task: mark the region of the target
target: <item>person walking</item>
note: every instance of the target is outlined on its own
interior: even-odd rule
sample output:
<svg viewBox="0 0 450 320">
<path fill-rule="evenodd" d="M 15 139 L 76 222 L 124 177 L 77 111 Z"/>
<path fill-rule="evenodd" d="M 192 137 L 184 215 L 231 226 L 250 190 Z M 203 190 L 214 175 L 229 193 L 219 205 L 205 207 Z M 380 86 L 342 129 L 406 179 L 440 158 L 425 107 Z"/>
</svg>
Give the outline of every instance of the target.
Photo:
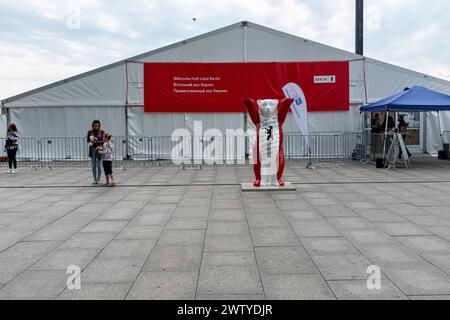
<svg viewBox="0 0 450 320">
<path fill-rule="evenodd" d="M 16 174 L 17 172 L 17 160 L 16 158 L 19 147 L 19 143 L 18 142 L 19 138 L 19 134 L 17 128 L 17 126 L 13 123 L 11 123 L 8 127 L 6 136 L 5 147 L 5 152 L 7 153 L 8 159 L 9 168 L 8 173 L 12 174 Z"/>
<path fill-rule="evenodd" d="M 105 133 L 101 128 L 101 124 L 99 120 L 93 120 L 92 126 L 87 135 L 87 140 L 89 148 L 89 156 L 91 159 L 91 164 L 93 179 L 93 184 L 98 185 L 101 179 L 102 169 L 102 161 L 100 153 L 98 152 L 98 148 L 103 146 L 103 137 Z"/>
</svg>

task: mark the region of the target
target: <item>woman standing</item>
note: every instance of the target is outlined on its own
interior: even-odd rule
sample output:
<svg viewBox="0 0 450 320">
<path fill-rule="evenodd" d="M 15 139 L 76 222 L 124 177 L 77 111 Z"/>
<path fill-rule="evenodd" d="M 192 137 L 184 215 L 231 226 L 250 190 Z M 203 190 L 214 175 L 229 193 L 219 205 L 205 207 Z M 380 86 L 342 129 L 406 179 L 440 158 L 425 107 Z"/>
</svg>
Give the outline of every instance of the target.
<svg viewBox="0 0 450 320">
<path fill-rule="evenodd" d="M 91 159 L 92 174 L 94 179 L 93 184 L 98 185 L 101 179 L 102 169 L 102 163 L 101 156 L 97 150 L 97 149 L 103 145 L 103 140 L 104 132 L 101 128 L 101 124 L 99 120 L 93 121 L 91 130 L 87 133 L 87 140 L 89 147 L 89 156 Z"/>
<path fill-rule="evenodd" d="M 17 172 L 17 162 L 16 158 L 18 149 L 19 149 L 18 140 L 19 136 L 17 128 L 15 124 L 11 123 L 8 127 L 6 137 L 5 148 L 8 158 L 9 169 L 8 173 L 12 174 L 16 174 Z"/>
</svg>

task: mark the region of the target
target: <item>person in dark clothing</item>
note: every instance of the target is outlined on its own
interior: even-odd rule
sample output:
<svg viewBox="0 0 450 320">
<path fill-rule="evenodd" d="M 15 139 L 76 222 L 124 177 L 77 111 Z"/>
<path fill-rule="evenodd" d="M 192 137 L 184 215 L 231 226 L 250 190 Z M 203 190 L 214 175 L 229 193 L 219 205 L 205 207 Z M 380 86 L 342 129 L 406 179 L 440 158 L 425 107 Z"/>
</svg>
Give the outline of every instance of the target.
<svg viewBox="0 0 450 320">
<path fill-rule="evenodd" d="M 93 184 L 98 185 L 101 179 L 102 169 L 102 160 L 100 154 L 97 149 L 103 145 L 103 137 L 105 133 L 101 128 L 101 124 L 99 120 L 93 121 L 91 130 L 87 133 L 87 140 L 89 148 L 89 156 L 91 159 L 92 174 L 94 179 Z"/>
<path fill-rule="evenodd" d="M 7 152 L 9 168 L 8 173 L 12 174 L 16 174 L 17 172 L 17 161 L 16 157 L 19 147 L 18 141 L 19 137 L 19 134 L 16 125 L 12 122 L 8 127 L 6 136 L 5 147 L 4 147 L 6 154 Z"/>
<path fill-rule="evenodd" d="M 404 120 L 404 116 L 399 115 L 399 131 L 404 141 L 406 141 L 407 135 L 408 123 Z M 403 154 L 403 152 L 401 146 L 399 146 L 399 154 L 398 158 L 401 159 Z M 405 145 L 406 150 L 409 158 L 412 156 L 409 150 Z"/>
<path fill-rule="evenodd" d="M 377 112 L 371 122 L 372 133 L 376 134 L 381 132 L 381 129 L 380 124 L 381 124 L 380 120 L 380 116 Z"/>
<path fill-rule="evenodd" d="M 388 127 L 387 125 L 388 131 L 393 130 L 395 126 L 395 122 L 393 117 L 391 116 L 389 116 L 388 119 Z M 386 126 L 386 119 L 385 119 L 382 125 L 383 130 L 385 130 Z"/>
</svg>

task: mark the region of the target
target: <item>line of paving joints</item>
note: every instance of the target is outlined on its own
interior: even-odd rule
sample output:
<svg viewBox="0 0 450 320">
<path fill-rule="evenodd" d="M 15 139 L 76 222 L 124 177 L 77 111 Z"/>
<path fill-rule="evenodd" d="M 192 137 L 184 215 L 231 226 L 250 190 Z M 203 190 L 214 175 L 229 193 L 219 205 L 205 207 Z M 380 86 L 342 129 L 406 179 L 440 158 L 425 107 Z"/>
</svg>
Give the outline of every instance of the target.
<svg viewBox="0 0 450 320">
<path fill-rule="evenodd" d="M 243 199 L 245 198 L 242 195 L 242 189 L 241 191 L 241 200 L 243 207 L 244 213 L 246 220 L 248 230 L 250 239 L 251 241 L 253 252 L 252 250 L 253 254 L 255 260 L 256 266 L 258 273 L 259 278 L 262 288 L 265 301 L 267 298 L 266 292 L 264 287 L 264 283 L 262 279 L 262 276 L 259 265 L 255 250 L 256 247 L 254 245 L 253 237 L 251 232 L 249 223 L 248 218 L 246 207 Z"/>
<path fill-rule="evenodd" d="M 136 214 L 129 220 L 97 220 L 97 216 L 98 217 L 105 213 L 108 209 L 102 212 L 98 215 L 82 228 L 78 230 L 78 231 L 82 230 L 94 221 L 104 221 L 102 222 L 109 221 L 128 221 L 128 223 L 121 228 L 108 243 L 105 244 L 105 245 L 91 260 L 81 271 L 80 275 L 82 275 L 83 271 L 87 269 L 87 267 L 91 265 L 94 260 L 99 257 L 102 252 L 104 251 L 107 246 L 113 242 L 123 229 L 124 229 L 129 225 L 133 218 L 137 216 L 144 208 L 146 205 L 151 199 L 149 199 L 140 210 L 138 210 Z M 109 208 L 112 208 L 124 198 L 128 195 L 124 195 L 119 199 Z M 63 294 L 66 289 L 67 288 L 63 288 L 58 294 L 55 298 L 54 300 L 55 300 L 62 294 Z M 58 246 L 58 248 L 63 245 L 65 241 L 69 240 L 70 238 L 60 243 L 62 244 Z M 73 233 L 76 234 L 77 232 Z"/>
<path fill-rule="evenodd" d="M 86 202 L 84 203 L 71 210 L 64 215 L 50 222 L 41 228 L 30 234 L 20 241 L 18 241 L 9 247 L 0 252 L 2 253 L 11 248 L 19 243 L 32 243 L 36 242 L 40 243 L 51 242 L 60 242 L 60 244 L 54 248 L 45 253 L 42 257 L 27 267 L 21 272 L 5 283 L 3 285 L 0 289 L 4 288 L 8 284 L 30 269 L 34 265 L 40 261 L 53 250 L 57 250 L 66 240 L 51 240 L 43 241 L 45 240 L 37 241 L 31 241 L 33 240 L 26 241 L 26 238 L 28 238 L 39 232 L 48 226 L 54 223 L 72 213 L 83 206 Z M 89 222 L 78 230 L 78 231 L 73 233 L 74 234 L 81 230 L 91 223 L 95 218 Z M 65 289 L 64 289 L 55 297 L 58 297 Z M 103 212 L 97 216 L 98 218 Z M 105 191 L 102 193 L 106 193 L 106 189 Z M 119 199 L 116 203 L 122 199 Z"/>
<path fill-rule="evenodd" d="M 290 223 L 289 219 L 286 218 L 284 212 L 278 205 L 277 201 L 273 200 L 272 193 L 269 193 L 272 200 L 279 211 L 281 216 L 285 219 L 289 226 L 291 230 L 296 236 L 299 242 L 299 243 L 304 250 L 308 256 L 310 260 L 314 265 L 316 269 L 326 284 L 326 285 L 335 298 L 337 301 L 338 299 L 336 295 L 325 278 L 323 274 L 310 254 L 306 249 L 301 238 L 297 233 Z M 307 201 L 306 198 L 305 201 Z"/>
<path fill-rule="evenodd" d="M 206 223 L 206 227 L 202 246 L 202 250 L 199 264 L 198 273 L 196 284 L 195 292 L 194 296 L 194 300 L 197 300 L 198 292 L 198 288 L 200 279 L 201 271 L 203 260 L 203 256 L 205 252 L 205 246 L 207 233 L 209 225 L 209 220 L 213 206 L 214 192 L 214 187 L 211 193 L 210 204 L 210 205 Z M 217 170 L 215 170 L 214 179 L 216 179 L 217 174 Z"/>
<path fill-rule="evenodd" d="M 338 198 L 336 196 L 332 195 L 331 196 L 352 212 L 354 213 L 360 218 L 364 220 L 370 224 L 375 226 L 376 230 L 377 229 L 384 234 L 389 237 L 391 237 L 380 228 L 376 223 L 372 223 L 371 221 L 366 218 L 362 216 L 356 211 L 354 210 L 344 202 L 340 202 Z M 343 237 L 347 241 L 351 244 L 353 248 L 369 261 L 369 262 L 373 264 L 372 259 L 365 254 L 363 252 L 358 246 L 354 245 L 352 241 L 345 236 L 346 235 L 341 232 L 341 230 L 336 229 Z M 394 285 L 404 296 L 408 297 L 408 295 L 385 273 L 382 270 L 382 275 Z"/>
<path fill-rule="evenodd" d="M 180 199 L 180 200 L 175 208 L 171 213 L 169 218 L 163 228 L 161 232 L 157 238 L 154 245 L 153 246 L 144 262 L 141 267 L 139 272 L 135 278 L 132 284 L 125 295 L 123 300 L 126 300 L 135 284 L 137 280 L 142 273 L 144 268 L 155 248 L 158 244 L 159 241 L 171 220 L 175 212 L 178 208 L 180 206 L 180 202 L 181 202 L 188 189 L 189 188 L 186 188 L 183 193 Z M 130 224 L 134 218 L 136 215 L 130 220 Z M 142 207 L 141 212 L 143 209 Z"/>
</svg>

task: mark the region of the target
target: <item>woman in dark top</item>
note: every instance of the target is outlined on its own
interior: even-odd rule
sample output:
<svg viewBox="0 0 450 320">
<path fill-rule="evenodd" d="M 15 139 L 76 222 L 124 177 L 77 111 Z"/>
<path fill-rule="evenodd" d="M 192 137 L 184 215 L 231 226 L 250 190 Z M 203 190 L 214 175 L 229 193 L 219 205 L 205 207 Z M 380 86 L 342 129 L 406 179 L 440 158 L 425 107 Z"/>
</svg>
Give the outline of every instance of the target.
<svg viewBox="0 0 450 320">
<path fill-rule="evenodd" d="M 94 179 L 93 184 L 98 185 L 101 179 L 102 169 L 102 162 L 101 157 L 96 148 L 103 146 L 103 141 L 104 132 L 101 128 L 101 124 L 99 120 L 93 121 L 91 130 L 87 133 L 87 141 L 89 145 L 89 156 L 91 159 L 92 174 Z"/>
<path fill-rule="evenodd" d="M 19 148 L 18 141 L 19 136 L 17 128 L 15 124 L 11 123 L 8 127 L 6 136 L 5 147 L 5 152 L 7 153 L 8 159 L 9 169 L 8 173 L 13 174 L 17 173 L 17 163 L 16 156 Z"/>
</svg>

